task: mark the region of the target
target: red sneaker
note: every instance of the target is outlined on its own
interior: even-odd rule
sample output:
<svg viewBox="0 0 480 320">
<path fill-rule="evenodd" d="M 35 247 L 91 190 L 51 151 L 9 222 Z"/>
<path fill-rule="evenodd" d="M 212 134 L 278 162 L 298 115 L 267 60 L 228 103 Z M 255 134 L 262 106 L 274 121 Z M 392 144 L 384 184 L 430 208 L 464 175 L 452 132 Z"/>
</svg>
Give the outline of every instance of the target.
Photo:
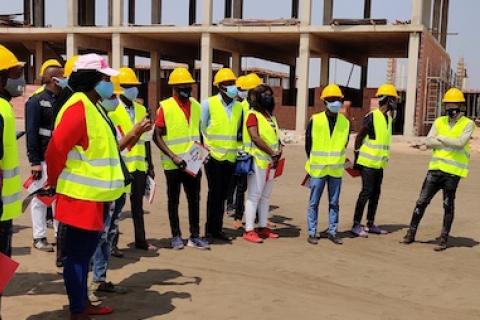
<svg viewBox="0 0 480 320">
<path fill-rule="evenodd" d="M 255 231 L 248 231 L 243 234 L 243 238 L 248 241 L 250 242 L 257 243 L 262 243 L 263 241 Z"/>
<path fill-rule="evenodd" d="M 112 313 L 113 311 L 114 310 L 110 307 L 106 306 L 99 306 L 89 305 L 87 308 L 87 314 L 90 315 L 107 315 Z"/>
<path fill-rule="evenodd" d="M 269 228 L 258 228 L 257 231 L 258 235 L 262 238 L 265 239 L 269 238 L 270 239 L 275 239 L 279 238 L 279 234 L 278 234 L 274 232 Z"/>
</svg>

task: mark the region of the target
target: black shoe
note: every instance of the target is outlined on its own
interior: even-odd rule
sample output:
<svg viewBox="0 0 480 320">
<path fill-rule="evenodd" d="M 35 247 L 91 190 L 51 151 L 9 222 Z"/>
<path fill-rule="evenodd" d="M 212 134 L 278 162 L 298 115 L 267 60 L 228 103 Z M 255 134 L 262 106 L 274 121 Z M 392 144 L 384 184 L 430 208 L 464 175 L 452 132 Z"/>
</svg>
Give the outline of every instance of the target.
<svg viewBox="0 0 480 320">
<path fill-rule="evenodd" d="M 232 240 L 232 238 L 224 233 L 225 232 L 218 232 L 220 233 L 213 234 L 212 238 L 218 240 L 227 242 L 231 242 Z"/>
<path fill-rule="evenodd" d="M 415 231 L 411 229 L 409 229 L 404 237 L 400 243 L 406 244 L 410 244 L 414 242 L 415 242 Z"/>
<path fill-rule="evenodd" d="M 447 249 L 447 242 L 448 236 L 446 237 L 441 237 L 440 240 L 439 244 L 435 247 L 434 246 L 434 251 L 438 252 L 443 251 Z"/>
<path fill-rule="evenodd" d="M 336 235 L 329 234 L 328 237 L 328 239 L 334 243 L 334 244 L 341 245 L 343 244 L 343 240 L 339 237 Z"/>
<path fill-rule="evenodd" d="M 111 252 L 111 256 L 113 256 L 119 258 L 123 258 L 124 256 L 124 255 L 121 250 L 116 247 L 115 247 L 113 248 L 112 248 Z"/>
<path fill-rule="evenodd" d="M 308 236 L 307 241 L 309 244 L 316 245 L 318 244 L 318 240 L 316 236 Z"/>
</svg>

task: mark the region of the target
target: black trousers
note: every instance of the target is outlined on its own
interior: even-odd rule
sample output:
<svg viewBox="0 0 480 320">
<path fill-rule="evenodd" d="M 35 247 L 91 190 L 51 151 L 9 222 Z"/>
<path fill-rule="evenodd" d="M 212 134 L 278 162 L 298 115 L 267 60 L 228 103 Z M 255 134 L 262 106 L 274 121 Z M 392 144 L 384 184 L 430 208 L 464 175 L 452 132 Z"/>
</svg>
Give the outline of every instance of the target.
<svg viewBox="0 0 480 320">
<path fill-rule="evenodd" d="M 200 192 L 202 171 L 199 172 L 196 177 L 193 177 L 181 170 L 177 169 L 173 170 L 164 170 L 167 183 L 168 211 L 171 231 L 173 237 L 181 236 L 178 208 L 179 204 L 179 200 L 182 184 L 188 203 L 188 209 L 190 232 L 190 237 L 198 237 L 200 232 L 199 221 L 199 214 Z"/>
<path fill-rule="evenodd" d="M 427 207 L 438 191 L 443 190 L 443 200 L 444 214 L 443 225 L 441 234 L 441 238 L 443 241 L 447 241 L 454 218 L 454 205 L 457 188 L 460 180 L 460 176 L 453 175 L 437 170 L 428 171 L 427 175 L 423 183 L 421 192 L 412 215 L 410 227 L 415 234 L 418 227 Z"/>
<path fill-rule="evenodd" d="M 56 240 L 56 248 L 57 246 L 56 255 L 56 265 L 59 267 L 63 266 L 63 264 L 65 256 L 65 239 L 66 235 L 67 227 L 66 225 L 60 222 L 58 225 L 57 235 Z"/>
<path fill-rule="evenodd" d="M 12 220 L 9 220 L 5 221 L 0 221 L 0 252 L 10 257 L 12 252 L 12 239 L 13 227 Z"/>
<path fill-rule="evenodd" d="M 235 213 L 234 220 L 242 220 L 243 218 L 245 207 L 245 193 L 247 189 L 247 175 L 232 175 L 229 185 L 228 193 L 227 198 L 227 206 L 231 206 L 235 209 Z"/>
<path fill-rule="evenodd" d="M 135 240 L 135 246 L 138 247 L 144 248 L 148 246 L 146 239 L 145 230 L 144 218 L 143 199 L 145 191 L 146 185 L 146 173 L 141 171 L 136 171 L 132 173 L 131 194 L 130 198 L 131 206 L 132 217 L 134 226 Z"/>
<path fill-rule="evenodd" d="M 209 189 L 207 199 L 207 211 L 206 234 L 215 236 L 222 232 L 223 224 L 223 218 L 228 191 L 228 186 L 234 171 L 234 164 L 227 161 L 219 161 L 211 158 L 205 166 Z"/>
<path fill-rule="evenodd" d="M 373 225 L 375 218 L 376 213 L 381 192 L 381 187 L 383 179 L 383 169 L 376 169 L 364 167 L 361 168 L 362 182 L 362 188 L 359 194 L 358 199 L 356 205 L 354 217 L 354 224 L 361 224 L 362 219 L 365 207 L 368 201 L 367 221 L 367 225 Z"/>
</svg>

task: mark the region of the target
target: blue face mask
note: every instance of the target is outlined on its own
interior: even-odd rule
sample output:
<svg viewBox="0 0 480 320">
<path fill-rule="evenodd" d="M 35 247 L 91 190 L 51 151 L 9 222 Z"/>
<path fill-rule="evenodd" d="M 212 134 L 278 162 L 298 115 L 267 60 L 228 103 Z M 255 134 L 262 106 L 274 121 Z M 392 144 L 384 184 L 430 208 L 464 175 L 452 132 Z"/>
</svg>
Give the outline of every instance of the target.
<svg viewBox="0 0 480 320">
<path fill-rule="evenodd" d="M 338 113 L 342 107 L 343 105 L 344 104 L 340 101 L 336 101 L 330 102 L 327 101 L 326 104 L 327 109 L 331 112 L 334 113 Z"/>
<path fill-rule="evenodd" d="M 231 86 L 224 87 L 225 93 L 228 97 L 232 99 L 236 97 L 238 93 L 238 89 L 235 85 L 231 85 Z"/>
<path fill-rule="evenodd" d="M 61 78 L 53 77 L 53 79 L 58 87 L 62 89 L 69 87 L 68 84 L 68 78 Z"/>
<path fill-rule="evenodd" d="M 113 98 L 103 99 L 100 103 L 103 108 L 108 112 L 112 112 L 115 111 L 119 104 L 119 101 L 117 97 Z"/>
<path fill-rule="evenodd" d="M 113 84 L 109 81 L 102 80 L 95 86 L 95 90 L 102 100 L 110 98 L 113 94 L 114 88 L 113 89 Z"/>
<path fill-rule="evenodd" d="M 129 87 L 131 88 L 126 88 L 122 94 L 124 97 L 133 102 L 134 101 L 137 99 L 139 92 L 138 88 L 136 87 Z"/>
</svg>

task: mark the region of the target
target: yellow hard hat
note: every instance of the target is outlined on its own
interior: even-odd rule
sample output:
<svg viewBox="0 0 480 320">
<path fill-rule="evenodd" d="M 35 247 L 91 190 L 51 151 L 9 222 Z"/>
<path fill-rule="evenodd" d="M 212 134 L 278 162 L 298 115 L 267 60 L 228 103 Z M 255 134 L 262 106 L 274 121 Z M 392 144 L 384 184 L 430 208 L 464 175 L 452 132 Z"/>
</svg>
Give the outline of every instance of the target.
<svg viewBox="0 0 480 320">
<path fill-rule="evenodd" d="M 190 73 L 187 68 L 183 67 L 176 67 L 170 74 L 168 84 L 169 85 L 191 84 L 195 83 L 195 81 Z"/>
<path fill-rule="evenodd" d="M 64 77 L 70 77 L 71 73 L 73 72 L 73 68 L 75 64 L 79 57 L 78 55 L 75 55 L 71 57 L 67 59 L 67 60 L 64 67 Z"/>
<path fill-rule="evenodd" d="M 384 96 L 388 96 L 392 97 L 399 98 L 397 91 L 394 85 L 387 83 L 386 84 L 382 84 L 378 89 L 375 96 L 378 97 Z"/>
<path fill-rule="evenodd" d="M 220 83 L 228 81 L 235 81 L 238 79 L 237 78 L 234 73 L 230 68 L 222 68 L 215 74 L 214 81 L 214 85 L 218 85 Z"/>
<path fill-rule="evenodd" d="M 46 69 L 50 67 L 57 67 L 61 68 L 62 66 L 60 62 L 54 59 L 47 59 L 42 65 L 40 69 L 39 74 L 41 76 L 43 76 Z"/>
<path fill-rule="evenodd" d="M 8 49 L 2 45 L 0 43 L 0 71 L 5 70 L 16 67 L 21 67 L 25 64 L 24 62 L 20 62 L 14 54 Z"/>
<path fill-rule="evenodd" d="M 123 93 L 124 90 L 123 89 L 121 86 L 119 76 L 111 76 L 110 79 L 113 85 L 114 89 L 114 94 L 118 95 Z"/>
<path fill-rule="evenodd" d="M 465 98 L 464 95 L 461 90 L 458 89 L 453 87 L 448 90 L 447 91 L 443 97 L 442 102 L 445 103 L 461 103 L 465 102 Z"/>
<path fill-rule="evenodd" d="M 319 98 L 323 99 L 333 97 L 343 98 L 344 96 L 339 86 L 335 84 L 329 84 L 322 90 L 321 97 Z"/>
<path fill-rule="evenodd" d="M 246 76 L 242 75 L 243 76 L 239 76 L 236 81 L 236 86 L 242 90 L 248 90 L 245 87 L 246 80 Z"/>
<path fill-rule="evenodd" d="M 255 73 L 250 73 L 246 76 L 245 85 L 245 90 L 250 90 L 255 88 L 263 83 L 262 79 Z"/>
<path fill-rule="evenodd" d="M 119 72 L 118 78 L 120 85 L 140 85 L 141 83 L 138 79 L 133 69 L 132 69 L 128 67 L 122 67 L 118 70 Z"/>
</svg>

